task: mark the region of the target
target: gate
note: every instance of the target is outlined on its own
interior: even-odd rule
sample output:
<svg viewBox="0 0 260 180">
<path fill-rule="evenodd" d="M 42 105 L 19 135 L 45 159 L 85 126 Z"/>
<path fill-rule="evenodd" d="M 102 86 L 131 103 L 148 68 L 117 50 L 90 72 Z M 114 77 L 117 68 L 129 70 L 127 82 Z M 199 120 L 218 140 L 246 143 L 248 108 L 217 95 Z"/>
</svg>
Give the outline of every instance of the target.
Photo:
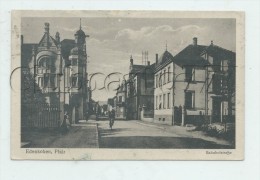
<svg viewBox="0 0 260 180">
<path fill-rule="evenodd" d="M 22 127 L 29 127 L 46 128 L 59 127 L 60 125 L 60 109 L 58 104 L 52 104 L 50 105 L 46 103 L 47 104 L 22 104 L 21 110 L 21 117 Z"/>
</svg>

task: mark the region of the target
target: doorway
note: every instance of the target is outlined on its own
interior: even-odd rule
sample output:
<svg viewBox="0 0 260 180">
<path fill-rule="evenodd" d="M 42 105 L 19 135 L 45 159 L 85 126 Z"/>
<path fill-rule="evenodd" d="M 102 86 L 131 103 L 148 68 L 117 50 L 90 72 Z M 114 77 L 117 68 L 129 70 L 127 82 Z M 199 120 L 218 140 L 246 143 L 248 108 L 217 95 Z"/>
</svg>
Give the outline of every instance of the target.
<svg viewBox="0 0 260 180">
<path fill-rule="evenodd" d="M 180 105 L 179 107 L 175 106 L 174 109 L 174 124 L 177 125 L 181 125 L 182 123 L 182 108 Z"/>
</svg>

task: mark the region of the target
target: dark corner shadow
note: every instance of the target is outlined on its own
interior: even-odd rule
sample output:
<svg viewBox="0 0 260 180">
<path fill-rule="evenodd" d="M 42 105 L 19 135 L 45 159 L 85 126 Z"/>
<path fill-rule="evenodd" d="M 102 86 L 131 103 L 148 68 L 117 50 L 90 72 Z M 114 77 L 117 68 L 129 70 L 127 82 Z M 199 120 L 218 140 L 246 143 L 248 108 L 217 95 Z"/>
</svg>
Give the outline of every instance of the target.
<svg viewBox="0 0 260 180">
<path fill-rule="evenodd" d="M 102 148 L 117 148 L 121 149 L 128 148 L 132 149 L 136 148 L 141 149 L 233 149 L 235 148 L 227 145 L 223 145 L 217 144 L 213 142 L 204 140 L 198 138 L 176 137 L 165 137 L 161 136 L 161 137 L 139 136 L 127 136 L 125 137 L 103 137 L 100 139 L 100 143 L 99 147 Z"/>
</svg>

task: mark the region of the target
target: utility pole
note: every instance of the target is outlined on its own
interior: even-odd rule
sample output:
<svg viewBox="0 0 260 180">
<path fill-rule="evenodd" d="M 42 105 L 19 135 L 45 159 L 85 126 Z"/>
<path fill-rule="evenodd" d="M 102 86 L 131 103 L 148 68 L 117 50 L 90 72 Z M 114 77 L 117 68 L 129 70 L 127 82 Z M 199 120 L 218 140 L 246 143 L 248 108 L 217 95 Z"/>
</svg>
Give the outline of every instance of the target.
<svg viewBox="0 0 260 180">
<path fill-rule="evenodd" d="M 208 65 L 206 65 L 205 74 L 205 119 L 208 120 L 208 87 L 209 89 L 208 84 L 209 75 L 208 72 Z M 206 57 L 208 63 L 209 62 L 208 55 L 207 53 Z"/>
<path fill-rule="evenodd" d="M 172 61 L 173 67 L 172 75 L 173 73 L 172 82 L 172 126 L 174 126 L 174 115 L 175 111 L 174 113 L 175 99 L 175 90 L 174 92 L 175 86 L 175 65 Z"/>
</svg>

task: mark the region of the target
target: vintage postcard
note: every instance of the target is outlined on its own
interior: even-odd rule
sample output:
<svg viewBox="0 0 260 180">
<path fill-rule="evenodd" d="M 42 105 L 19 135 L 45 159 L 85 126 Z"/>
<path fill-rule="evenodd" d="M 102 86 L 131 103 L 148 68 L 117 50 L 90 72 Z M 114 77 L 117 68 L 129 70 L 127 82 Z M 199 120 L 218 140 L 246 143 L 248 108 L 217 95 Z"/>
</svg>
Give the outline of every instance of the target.
<svg viewBox="0 0 260 180">
<path fill-rule="evenodd" d="M 11 118 L 11 158 L 18 160 L 244 160 L 244 41 L 244 12 L 209 12 L 137 11 L 36 11 L 12 11 L 12 65 L 10 76 L 12 117 Z"/>
</svg>

